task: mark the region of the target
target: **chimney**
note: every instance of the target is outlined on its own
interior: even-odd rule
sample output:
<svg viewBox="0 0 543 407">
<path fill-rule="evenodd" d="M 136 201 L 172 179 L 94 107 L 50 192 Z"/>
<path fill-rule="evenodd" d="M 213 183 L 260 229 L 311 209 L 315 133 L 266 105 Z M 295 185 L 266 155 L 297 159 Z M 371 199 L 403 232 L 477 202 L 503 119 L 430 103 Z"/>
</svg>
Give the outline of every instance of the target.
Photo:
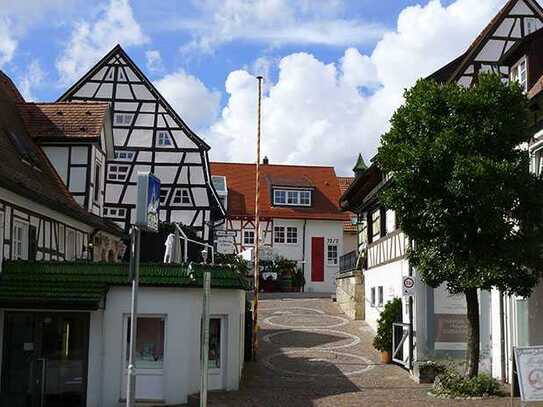
<svg viewBox="0 0 543 407">
<path fill-rule="evenodd" d="M 266 155 L 263 159 L 262 163 L 263 165 L 267 165 L 269 164 L 269 160 L 267 156 Z"/>
</svg>

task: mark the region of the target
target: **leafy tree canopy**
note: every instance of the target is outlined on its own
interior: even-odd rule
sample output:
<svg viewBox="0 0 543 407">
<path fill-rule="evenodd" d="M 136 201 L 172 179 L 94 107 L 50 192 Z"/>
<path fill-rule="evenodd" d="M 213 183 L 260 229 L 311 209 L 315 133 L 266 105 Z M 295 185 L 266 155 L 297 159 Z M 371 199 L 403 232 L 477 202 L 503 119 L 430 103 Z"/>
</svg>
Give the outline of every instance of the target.
<svg viewBox="0 0 543 407">
<path fill-rule="evenodd" d="M 446 282 L 450 291 L 456 293 L 475 288 L 489 289 L 495 287 L 507 293 L 527 296 L 537 282 L 543 265 L 541 251 L 543 240 L 543 180 L 529 171 L 529 156 L 526 149 L 529 135 L 527 99 L 517 83 L 504 84 L 497 75 L 481 75 L 476 87 L 466 88 L 453 84 L 442 85 L 430 80 L 421 80 L 412 88 L 405 92 L 405 104 L 397 110 L 392 119 L 390 131 L 383 136 L 377 157 L 377 163 L 383 171 L 391 176 L 391 181 L 380 197 L 385 206 L 395 210 L 402 228 L 416 244 L 408 257 L 426 283 L 434 287 Z"/>
</svg>

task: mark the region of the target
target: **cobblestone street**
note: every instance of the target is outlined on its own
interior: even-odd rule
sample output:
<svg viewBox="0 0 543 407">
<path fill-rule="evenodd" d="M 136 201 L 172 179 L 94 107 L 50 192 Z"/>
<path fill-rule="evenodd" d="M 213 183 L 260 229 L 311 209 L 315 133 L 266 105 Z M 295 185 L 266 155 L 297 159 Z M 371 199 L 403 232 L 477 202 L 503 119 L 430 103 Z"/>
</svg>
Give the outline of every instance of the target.
<svg viewBox="0 0 543 407">
<path fill-rule="evenodd" d="M 438 400 L 427 395 L 430 386 L 416 384 L 402 368 L 394 365 L 384 365 L 379 363 L 377 354 L 372 347 L 372 335 L 366 324 L 360 321 L 350 321 L 341 314 L 336 304 L 328 298 L 279 298 L 260 301 L 260 326 L 258 362 L 246 363 L 241 391 L 213 393 L 209 394 L 210 406 L 302 406 L 458 406 L 511 406 L 510 398 L 501 398 L 489 400 Z"/>
</svg>

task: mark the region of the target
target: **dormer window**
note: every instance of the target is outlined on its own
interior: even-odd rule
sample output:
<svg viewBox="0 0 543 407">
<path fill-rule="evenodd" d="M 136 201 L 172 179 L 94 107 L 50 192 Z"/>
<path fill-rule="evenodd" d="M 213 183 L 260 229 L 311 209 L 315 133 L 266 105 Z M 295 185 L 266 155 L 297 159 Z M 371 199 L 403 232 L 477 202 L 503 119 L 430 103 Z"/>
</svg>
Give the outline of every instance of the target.
<svg viewBox="0 0 543 407">
<path fill-rule="evenodd" d="M 512 67 L 510 77 L 511 81 L 518 81 L 524 91 L 527 92 L 528 88 L 527 67 L 527 58 L 523 57 Z"/>
<path fill-rule="evenodd" d="M 279 206 L 311 206 L 311 190 L 283 189 L 273 189 L 273 204 Z"/>
</svg>

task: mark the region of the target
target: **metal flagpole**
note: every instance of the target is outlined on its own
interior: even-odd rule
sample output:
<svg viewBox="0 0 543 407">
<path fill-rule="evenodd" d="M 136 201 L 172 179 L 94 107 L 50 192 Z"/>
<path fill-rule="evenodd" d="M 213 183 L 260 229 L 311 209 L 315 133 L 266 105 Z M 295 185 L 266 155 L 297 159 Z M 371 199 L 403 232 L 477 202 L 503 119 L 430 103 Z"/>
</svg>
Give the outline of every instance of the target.
<svg viewBox="0 0 543 407">
<path fill-rule="evenodd" d="M 255 210 L 255 247 L 254 270 L 254 288 L 253 311 L 253 324 L 252 347 L 252 359 L 256 360 L 258 326 L 258 308 L 259 278 L 260 273 L 259 264 L 259 246 L 260 240 L 259 209 L 260 181 L 260 147 L 261 125 L 261 104 L 262 86 L 263 76 L 257 76 L 258 84 L 257 120 L 257 136 L 256 159 L 256 187 Z"/>
<path fill-rule="evenodd" d="M 134 358 L 136 345 L 137 329 L 137 306 L 139 279 L 140 238 L 140 228 L 133 225 L 131 233 L 131 246 L 130 269 L 130 275 L 132 282 L 131 310 L 130 329 L 130 342 L 128 367 L 127 388 L 126 407 L 133 407 L 135 403 L 136 375 L 136 370 Z"/>
</svg>

